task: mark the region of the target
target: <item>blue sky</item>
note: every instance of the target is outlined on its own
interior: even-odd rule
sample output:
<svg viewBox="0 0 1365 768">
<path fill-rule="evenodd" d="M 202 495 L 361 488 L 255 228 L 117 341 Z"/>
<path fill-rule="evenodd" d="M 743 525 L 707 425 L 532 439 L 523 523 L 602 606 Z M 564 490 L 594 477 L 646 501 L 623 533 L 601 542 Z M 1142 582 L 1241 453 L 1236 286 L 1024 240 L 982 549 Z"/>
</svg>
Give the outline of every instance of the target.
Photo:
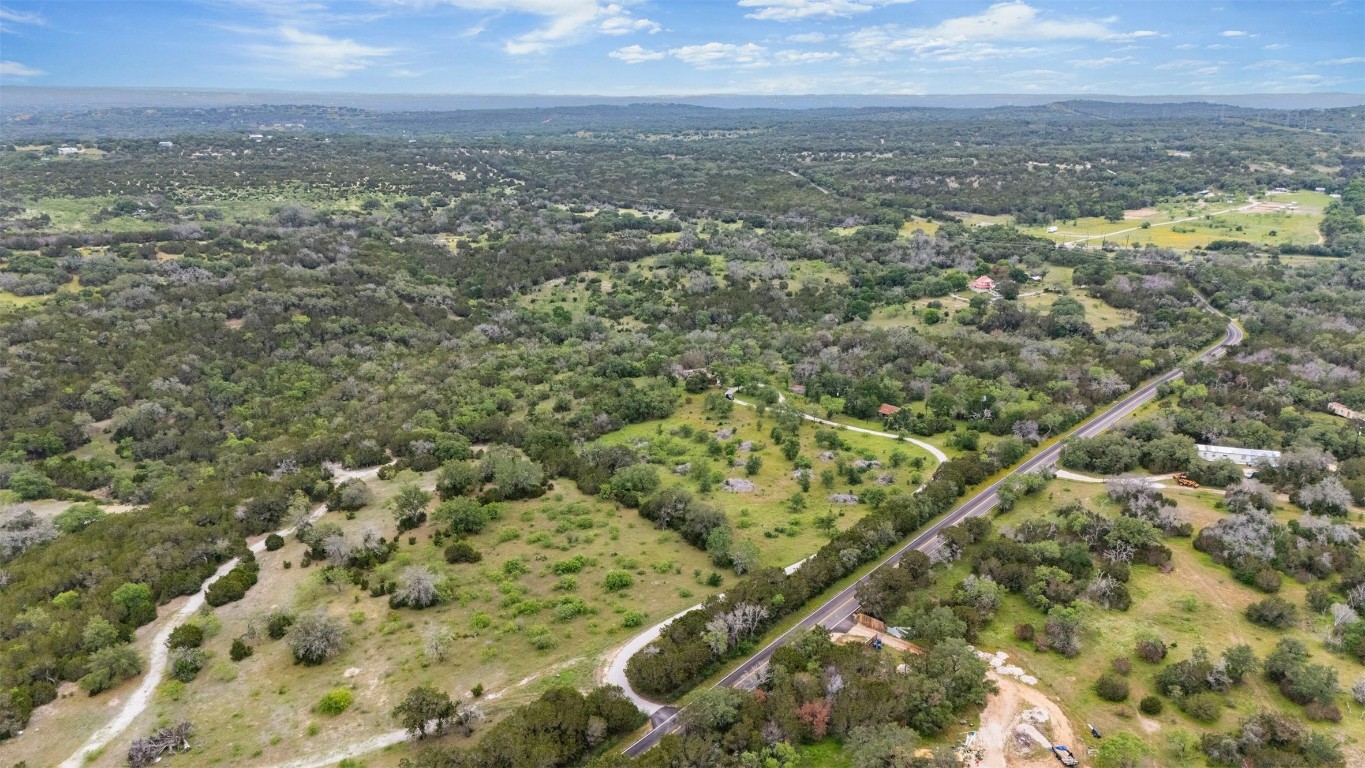
<svg viewBox="0 0 1365 768">
<path fill-rule="evenodd" d="M 996 93 L 1220 94 L 1337 91 L 1365 92 L 1365 0 L 1279 0 L 1275 2 L 1178 0 L 977 2 L 970 0 L 186 0 L 139 2 L 130 0 L 0 0 L 0 84 L 228 88 L 417 93 L 521 93 L 627 95 L 855 93 L 903 94 Z"/>
</svg>

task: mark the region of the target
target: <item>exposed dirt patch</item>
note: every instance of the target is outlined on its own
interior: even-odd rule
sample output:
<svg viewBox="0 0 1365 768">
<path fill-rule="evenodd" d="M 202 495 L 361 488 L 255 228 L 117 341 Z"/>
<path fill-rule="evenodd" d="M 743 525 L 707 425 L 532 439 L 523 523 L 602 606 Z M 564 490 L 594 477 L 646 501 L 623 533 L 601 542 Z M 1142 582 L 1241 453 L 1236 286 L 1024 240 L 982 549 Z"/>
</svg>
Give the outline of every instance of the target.
<svg viewBox="0 0 1365 768">
<path fill-rule="evenodd" d="M 243 318 L 227 319 L 224 324 L 228 328 L 235 330 L 242 328 L 245 322 Z"/>
<path fill-rule="evenodd" d="M 1014 736 L 1024 710 L 1041 709 L 1047 713 L 1049 722 L 1036 726 L 1049 735 L 1053 742 L 1067 745 L 1074 751 L 1080 750 L 1072 725 L 1058 705 L 1040 691 L 1013 678 L 991 672 L 987 675 L 999 686 L 1000 692 L 991 698 L 982 714 L 978 742 L 983 751 L 983 759 L 977 764 L 983 768 L 1048 768 L 1056 764 L 1054 758 L 1037 746 L 1026 750 L 1020 748 Z"/>
<path fill-rule="evenodd" d="M 1144 207 L 1144 208 L 1128 210 L 1124 211 L 1123 219 L 1128 220 L 1134 220 L 1147 219 L 1159 214 L 1159 210 L 1153 207 Z"/>
</svg>

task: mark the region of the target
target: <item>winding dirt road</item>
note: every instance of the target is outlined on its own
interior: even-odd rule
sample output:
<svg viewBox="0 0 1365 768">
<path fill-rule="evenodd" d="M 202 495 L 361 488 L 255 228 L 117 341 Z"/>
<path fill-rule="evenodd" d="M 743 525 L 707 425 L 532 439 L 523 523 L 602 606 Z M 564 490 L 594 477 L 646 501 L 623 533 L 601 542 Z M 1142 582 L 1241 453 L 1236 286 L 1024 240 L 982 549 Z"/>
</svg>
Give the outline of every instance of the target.
<svg viewBox="0 0 1365 768">
<path fill-rule="evenodd" d="M 239 558 L 234 558 L 219 567 L 203 584 L 200 590 L 186 599 L 184 603 L 152 638 L 147 669 L 139 686 L 128 698 L 112 719 L 89 737 L 73 754 L 60 764 L 58 768 L 81 768 L 85 763 L 87 754 L 101 750 L 131 725 L 134 720 L 146 709 L 156 689 L 164 678 L 169 652 L 167 642 L 172 631 L 188 619 L 205 604 L 207 589 L 239 563 Z M 377 476 L 380 466 L 352 471 L 333 466 L 333 475 L 339 479 L 367 479 Z M 307 518 L 309 522 L 317 521 L 328 509 L 324 503 L 314 509 Z M 253 554 L 265 551 L 265 535 L 248 547 Z M 284 538 L 293 534 L 296 528 L 292 526 L 275 532 Z"/>
</svg>

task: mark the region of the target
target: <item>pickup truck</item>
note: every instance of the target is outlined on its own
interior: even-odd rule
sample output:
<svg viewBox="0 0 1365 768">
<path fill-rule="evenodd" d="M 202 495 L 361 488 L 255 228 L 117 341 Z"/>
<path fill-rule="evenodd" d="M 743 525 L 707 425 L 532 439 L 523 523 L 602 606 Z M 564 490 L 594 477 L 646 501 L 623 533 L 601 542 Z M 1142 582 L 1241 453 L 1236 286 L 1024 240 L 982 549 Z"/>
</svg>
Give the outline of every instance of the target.
<svg viewBox="0 0 1365 768">
<path fill-rule="evenodd" d="M 1078 766 L 1079 762 L 1069 749 L 1065 746 L 1061 745 L 1053 745 L 1052 750 L 1059 762 L 1068 767 Z"/>
</svg>

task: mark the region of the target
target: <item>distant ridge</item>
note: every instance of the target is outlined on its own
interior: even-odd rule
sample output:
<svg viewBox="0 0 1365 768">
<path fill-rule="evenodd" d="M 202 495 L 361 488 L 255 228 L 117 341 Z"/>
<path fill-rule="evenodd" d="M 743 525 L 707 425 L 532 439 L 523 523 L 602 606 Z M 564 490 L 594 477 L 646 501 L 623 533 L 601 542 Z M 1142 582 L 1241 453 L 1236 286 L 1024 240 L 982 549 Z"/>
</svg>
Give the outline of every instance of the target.
<svg viewBox="0 0 1365 768">
<path fill-rule="evenodd" d="M 721 94 L 634 96 L 518 94 L 394 94 L 252 90 L 6 86 L 0 89 L 0 113 L 59 111 L 67 112 L 125 107 L 172 108 L 303 104 L 383 111 L 433 111 L 659 104 L 686 105 L 726 109 L 804 109 L 880 107 L 961 108 L 1030 107 L 1062 102 L 1096 102 L 1142 104 L 1207 103 L 1245 108 L 1290 110 L 1327 109 L 1365 105 L 1365 94 L 1337 93 L 1133 96 L 1110 94 L 956 94 L 906 95 L 854 94 L 805 95 L 733 95 Z"/>
</svg>

